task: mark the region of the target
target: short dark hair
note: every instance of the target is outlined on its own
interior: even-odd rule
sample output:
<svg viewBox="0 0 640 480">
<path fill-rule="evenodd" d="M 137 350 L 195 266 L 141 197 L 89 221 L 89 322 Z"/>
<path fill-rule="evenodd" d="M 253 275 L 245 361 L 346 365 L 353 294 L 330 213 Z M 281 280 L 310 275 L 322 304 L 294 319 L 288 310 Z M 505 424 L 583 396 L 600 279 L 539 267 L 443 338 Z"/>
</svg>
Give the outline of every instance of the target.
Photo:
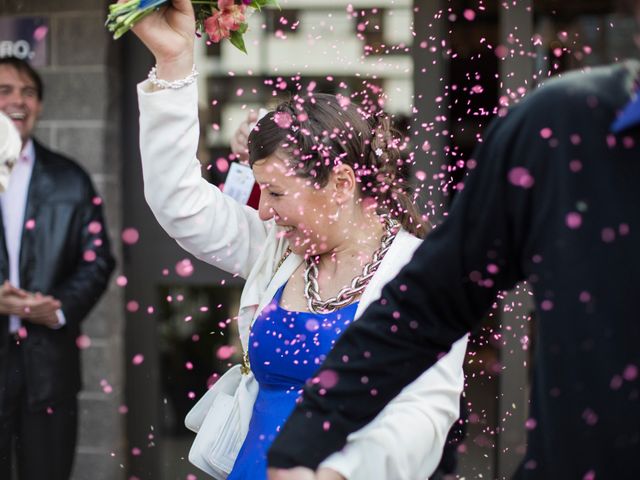
<svg viewBox="0 0 640 480">
<path fill-rule="evenodd" d="M 36 87 L 38 98 L 41 102 L 43 99 L 44 88 L 42 79 L 38 72 L 33 68 L 29 62 L 19 58 L 11 56 L 7 56 L 5 57 L 0 57 L 0 67 L 5 66 L 12 67 L 20 73 L 25 74 L 33 81 Z"/>
</svg>

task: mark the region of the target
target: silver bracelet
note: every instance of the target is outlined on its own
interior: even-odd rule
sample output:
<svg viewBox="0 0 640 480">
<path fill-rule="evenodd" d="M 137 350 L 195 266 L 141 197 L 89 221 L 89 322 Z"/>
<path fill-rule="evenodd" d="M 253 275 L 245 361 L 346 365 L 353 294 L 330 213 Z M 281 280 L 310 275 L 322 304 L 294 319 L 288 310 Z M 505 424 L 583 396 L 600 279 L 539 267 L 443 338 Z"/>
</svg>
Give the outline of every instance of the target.
<svg viewBox="0 0 640 480">
<path fill-rule="evenodd" d="M 199 74 L 194 63 L 191 73 L 187 76 L 185 78 L 171 81 L 167 81 L 162 79 L 157 79 L 157 66 L 154 66 L 150 71 L 148 75 L 148 79 L 152 85 L 159 88 L 166 89 L 180 89 L 193 83 L 194 83 Z"/>
</svg>

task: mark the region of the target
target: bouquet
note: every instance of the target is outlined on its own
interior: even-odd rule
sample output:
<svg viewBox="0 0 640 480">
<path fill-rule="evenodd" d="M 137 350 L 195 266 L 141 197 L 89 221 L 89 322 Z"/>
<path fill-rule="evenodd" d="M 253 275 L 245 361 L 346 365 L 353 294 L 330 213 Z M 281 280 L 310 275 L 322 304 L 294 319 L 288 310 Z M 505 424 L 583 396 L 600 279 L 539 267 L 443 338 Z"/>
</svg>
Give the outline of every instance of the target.
<svg viewBox="0 0 640 480">
<path fill-rule="evenodd" d="M 197 32 L 201 34 L 206 33 L 212 42 L 217 43 L 224 39 L 228 39 L 237 48 L 246 54 L 246 50 L 243 35 L 248 27 L 246 20 L 248 11 L 259 10 L 263 7 L 271 5 L 278 6 L 277 0 L 191 0 L 195 11 Z M 152 13 L 163 5 L 170 4 L 171 0 L 130 0 L 121 4 L 110 4 L 109 13 L 106 23 L 108 30 L 113 33 L 114 39 L 118 39 L 144 17 Z"/>
</svg>

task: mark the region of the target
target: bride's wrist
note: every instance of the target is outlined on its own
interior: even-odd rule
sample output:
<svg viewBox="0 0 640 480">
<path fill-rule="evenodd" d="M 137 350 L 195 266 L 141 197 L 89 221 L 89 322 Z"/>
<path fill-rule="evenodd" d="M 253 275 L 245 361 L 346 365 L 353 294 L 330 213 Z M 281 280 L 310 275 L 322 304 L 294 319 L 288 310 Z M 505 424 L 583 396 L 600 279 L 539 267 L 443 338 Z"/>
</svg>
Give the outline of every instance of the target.
<svg viewBox="0 0 640 480">
<path fill-rule="evenodd" d="M 167 89 L 178 90 L 194 83 L 196 80 L 199 74 L 196 68 L 195 64 L 193 64 L 190 73 L 184 77 L 179 79 L 169 81 L 158 77 L 158 70 L 156 65 L 149 71 L 148 79 L 152 87 L 152 91 Z"/>
<path fill-rule="evenodd" d="M 156 58 L 156 70 L 157 78 L 169 82 L 183 79 L 191 74 L 194 64 L 194 56 L 191 54 L 186 54 L 176 58 L 168 59 Z"/>
</svg>

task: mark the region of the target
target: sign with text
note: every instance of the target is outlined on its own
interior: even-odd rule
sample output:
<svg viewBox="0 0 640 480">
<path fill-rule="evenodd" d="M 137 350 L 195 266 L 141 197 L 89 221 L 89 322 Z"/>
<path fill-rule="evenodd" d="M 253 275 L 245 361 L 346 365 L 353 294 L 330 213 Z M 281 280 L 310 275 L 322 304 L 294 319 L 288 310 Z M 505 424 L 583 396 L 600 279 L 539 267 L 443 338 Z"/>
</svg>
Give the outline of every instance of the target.
<svg viewBox="0 0 640 480">
<path fill-rule="evenodd" d="M 0 16 L 0 57 L 12 56 L 29 61 L 35 67 L 41 67 L 47 65 L 48 61 L 47 39 L 49 34 L 49 26 L 48 19 L 44 17 L 4 17 Z"/>
</svg>

